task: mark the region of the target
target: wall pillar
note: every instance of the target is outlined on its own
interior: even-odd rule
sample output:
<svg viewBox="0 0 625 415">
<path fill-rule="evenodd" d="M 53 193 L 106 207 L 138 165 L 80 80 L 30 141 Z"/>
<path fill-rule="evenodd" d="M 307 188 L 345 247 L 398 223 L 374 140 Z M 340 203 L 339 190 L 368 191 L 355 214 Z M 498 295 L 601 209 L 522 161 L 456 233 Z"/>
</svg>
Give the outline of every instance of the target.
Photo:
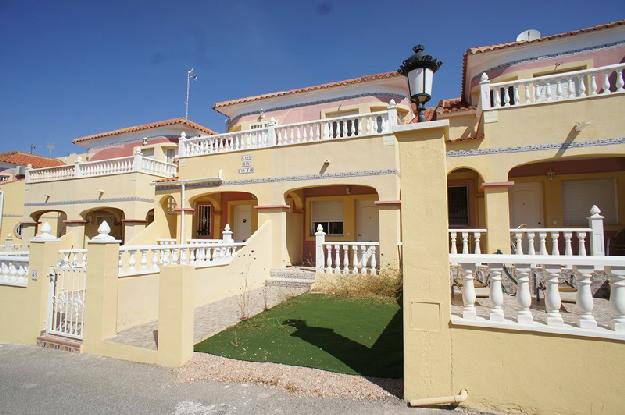
<svg viewBox="0 0 625 415">
<path fill-rule="evenodd" d="M 25 220 L 20 222 L 22 226 L 22 234 L 21 232 L 22 240 L 24 245 L 28 245 L 30 241 L 34 238 L 36 232 L 37 224 L 39 224 L 35 221 L 29 220 Z"/>
<path fill-rule="evenodd" d="M 515 183 L 511 181 L 503 182 L 486 182 L 481 185 L 484 192 L 485 212 L 486 227 L 487 231 L 486 238 L 486 253 L 494 253 L 498 250 L 505 254 L 509 254 L 511 251 L 510 234 L 509 201 L 508 189 Z"/>
<path fill-rule="evenodd" d="M 87 223 L 87 221 L 83 219 L 76 220 L 65 220 L 64 223 L 66 227 L 66 235 L 70 235 L 71 240 L 72 244 L 75 248 L 80 249 L 84 247 L 85 243 L 85 226 Z"/>
<path fill-rule="evenodd" d="M 259 229 L 265 221 L 269 221 L 272 225 L 272 259 L 271 263 L 273 268 L 282 268 L 291 265 L 287 245 L 287 230 L 286 226 L 287 220 L 287 211 L 291 208 L 287 205 L 258 205 L 254 207 L 258 212 L 258 219 Z"/>
<path fill-rule="evenodd" d="M 193 328 L 194 322 L 194 285 L 193 274 L 194 268 L 189 266 L 166 266 L 161 268 L 159 279 L 159 311 L 158 334 L 158 358 L 159 364 L 170 367 L 177 367 L 183 365 L 193 356 L 194 334 Z"/>
<path fill-rule="evenodd" d="M 174 210 L 177 215 L 177 232 L 176 237 L 177 243 L 181 244 L 187 241 L 192 238 L 193 234 L 193 220 L 194 208 L 178 208 Z M 184 227 L 182 226 L 184 221 Z"/>
<path fill-rule="evenodd" d="M 146 228 L 147 224 L 147 220 L 143 219 L 124 219 L 121 221 L 124 228 L 124 240 L 129 241 L 133 239 L 142 231 Z"/>
<path fill-rule="evenodd" d="M 446 189 L 447 183 L 445 138 L 448 128 L 448 121 L 440 121 L 419 123 L 396 132 L 399 145 L 400 166 L 403 186 L 410 185 L 410 189 L 404 189 L 401 194 L 401 216 L 403 243 L 403 306 L 404 328 L 404 399 L 409 400 L 452 395 L 451 359 L 450 304 L 450 288 L 447 231 L 448 226 Z"/>
<path fill-rule="evenodd" d="M 118 279 L 118 270 L 119 240 L 109 239 L 99 240 L 97 235 L 87 243 L 88 261 L 86 273 L 85 322 L 83 344 L 83 352 L 97 354 L 107 354 L 102 341 L 115 335 L 117 323 Z"/>
<path fill-rule="evenodd" d="M 380 270 L 388 269 L 399 270 L 401 261 L 401 203 L 398 199 L 397 201 L 379 201 L 375 202 L 378 207 L 379 220 L 380 266 Z"/>
</svg>

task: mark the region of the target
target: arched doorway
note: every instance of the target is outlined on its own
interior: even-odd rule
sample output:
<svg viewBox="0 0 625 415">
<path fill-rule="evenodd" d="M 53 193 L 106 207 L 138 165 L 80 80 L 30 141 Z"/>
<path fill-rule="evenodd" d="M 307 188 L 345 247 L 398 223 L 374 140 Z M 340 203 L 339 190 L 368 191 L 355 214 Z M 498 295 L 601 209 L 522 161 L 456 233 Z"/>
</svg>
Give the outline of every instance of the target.
<svg viewBox="0 0 625 415">
<path fill-rule="evenodd" d="M 67 219 L 67 215 L 64 211 L 58 210 L 44 210 L 35 212 L 30 215 L 34 222 L 38 223 L 35 230 L 35 235 L 39 234 L 39 227 L 42 223 L 47 222 L 51 227 L 51 234 L 57 237 L 65 235 L 66 231 L 66 227 L 65 222 Z"/>
<path fill-rule="evenodd" d="M 224 228 L 228 223 L 232 231 L 234 240 L 238 242 L 244 242 L 258 229 L 258 217 L 257 212 L 254 208 L 257 204 L 257 198 L 250 192 L 214 192 L 199 195 L 192 198 L 189 203 L 194 210 L 193 214 L 191 234 L 193 239 L 221 239 Z"/>
<path fill-rule="evenodd" d="M 124 231 L 123 220 L 125 216 L 123 211 L 119 209 L 111 207 L 99 207 L 81 213 L 81 216 L 86 220 L 85 229 L 85 236 L 88 240 L 98 235 L 98 228 L 103 221 L 107 222 L 111 229 L 110 235 L 119 240 L 124 241 Z"/>
</svg>

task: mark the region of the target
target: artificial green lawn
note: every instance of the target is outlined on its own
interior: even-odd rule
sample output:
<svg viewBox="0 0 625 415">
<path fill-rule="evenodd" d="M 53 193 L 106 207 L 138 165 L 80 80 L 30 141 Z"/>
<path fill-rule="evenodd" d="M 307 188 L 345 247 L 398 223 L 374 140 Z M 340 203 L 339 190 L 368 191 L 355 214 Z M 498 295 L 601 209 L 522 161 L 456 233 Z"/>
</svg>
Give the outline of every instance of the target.
<svg viewBox="0 0 625 415">
<path fill-rule="evenodd" d="M 291 299 L 282 304 L 238 324 L 196 345 L 194 350 L 240 360 L 281 363 L 291 365 L 311 367 L 336 372 L 369 376 L 393 378 L 402 377 L 403 368 L 402 317 L 400 308 L 396 303 L 336 297 L 318 294 L 305 294 Z"/>
</svg>

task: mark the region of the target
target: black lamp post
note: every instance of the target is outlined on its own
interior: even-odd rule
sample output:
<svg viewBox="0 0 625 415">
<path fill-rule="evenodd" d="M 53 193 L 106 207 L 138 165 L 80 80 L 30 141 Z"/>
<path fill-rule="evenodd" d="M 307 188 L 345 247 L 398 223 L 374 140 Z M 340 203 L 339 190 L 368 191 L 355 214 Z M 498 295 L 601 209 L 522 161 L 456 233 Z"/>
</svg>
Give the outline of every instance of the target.
<svg viewBox="0 0 625 415">
<path fill-rule="evenodd" d="M 418 115 L 418 122 L 422 122 L 426 121 L 424 113 L 425 109 L 425 105 L 431 98 L 433 74 L 440 68 L 442 62 L 429 55 L 423 54 L 424 46 L 419 44 L 413 47 L 414 54 L 405 60 L 397 71 L 407 77 L 411 102 L 416 104 Z"/>
</svg>

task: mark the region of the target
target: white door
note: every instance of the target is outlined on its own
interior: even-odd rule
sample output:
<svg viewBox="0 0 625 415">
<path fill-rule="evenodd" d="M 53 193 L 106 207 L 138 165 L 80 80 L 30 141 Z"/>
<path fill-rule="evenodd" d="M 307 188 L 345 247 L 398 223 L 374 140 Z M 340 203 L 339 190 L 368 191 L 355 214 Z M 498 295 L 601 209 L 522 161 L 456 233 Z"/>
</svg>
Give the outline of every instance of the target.
<svg viewBox="0 0 625 415">
<path fill-rule="evenodd" d="M 536 182 L 516 183 L 510 190 L 509 198 L 510 212 L 510 225 L 513 228 L 523 225 L 528 228 L 540 228 L 544 227 L 543 210 L 543 194 L 542 183 Z"/>
<path fill-rule="evenodd" d="M 374 202 L 375 201 L 363 200 L 358 200 L 356 206 L 356 231 L 357 235 L 356 242 L 379 242 L 379 230 L 378 209 Z"/>
<path fill-rule="evenodd" d="M 245 205 L 235 205 L 233 211 L 233 237 L 235 241 L 240 242 L 244 242 L 251 236 L 252 232 L 252 206 L 247 204 Z"/>
</svg>

